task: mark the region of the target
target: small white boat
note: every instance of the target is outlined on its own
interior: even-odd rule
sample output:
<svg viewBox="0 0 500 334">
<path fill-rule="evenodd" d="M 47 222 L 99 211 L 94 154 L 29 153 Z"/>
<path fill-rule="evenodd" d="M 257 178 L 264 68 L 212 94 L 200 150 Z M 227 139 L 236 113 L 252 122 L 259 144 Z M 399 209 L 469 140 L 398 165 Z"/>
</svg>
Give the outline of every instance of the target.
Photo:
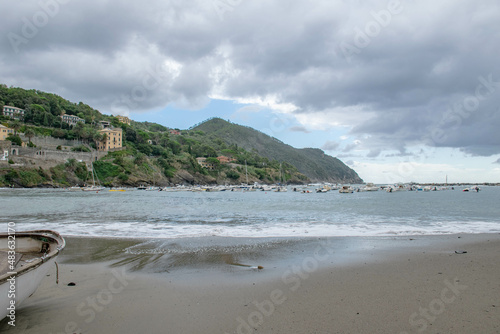
<svg viewBox="0 0 500 334">
<path fill-rule="evenodd" d="M 38 230 L 36 231 L 31 231 L 0 233 L 0 320 L 12 314 L 12 310 L 17 310 L 20 304 L 26 299 L 34 293 L 38 286 L 46 275 L 51 266 L 55 263 L 56 258 L 60 252 L 65 246 L 65 239 L 56 232 L 47 230 Z"/>
<path fill-rule="evenodd" d="M 352 187 L 348 186 L 343 186 L 339 189 L 339 193 L 353 193 L 354 191 Z"/>
<path fill-rule="evenodd" d="M 378 191 L 379 189 L 379 187 L 374 185 L 373 183 L 368 183 L 363 187 L 362 186 L 361 191 L 368 191 L 366 192 L 374 191 Z"/>
<path fill-rule="evenodd" d="M 93 191 L 98 192 L 105 189 L 105 188 L 100 185 L 99 180 L 97 177 L 97 175 L 93 166 L 93 164 L 91 164 L 92 170 L 91 169 L 92 177 L 92 181 L 93 181 L 92 185 L 85 185 L 87 186 L 80 188 L 84 191 Z M 96 178 L 97 180 L 97 186 L 96 183 Z"/>
<path fill-rule="evenodd" d="M 86 191 L 93 191 L 98 192 L 104 190 L 105 188 L 101 186 L 97 186 L 91 185 L 93 186 L 87 186 L 82 188 L 81 190 Z"/>
</svg>

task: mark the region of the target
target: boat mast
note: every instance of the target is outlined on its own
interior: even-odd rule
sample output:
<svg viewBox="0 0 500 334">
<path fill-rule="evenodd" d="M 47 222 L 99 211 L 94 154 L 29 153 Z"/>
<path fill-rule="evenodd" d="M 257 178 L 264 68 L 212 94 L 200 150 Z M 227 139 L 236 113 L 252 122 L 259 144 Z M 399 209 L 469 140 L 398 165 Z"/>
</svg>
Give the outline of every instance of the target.
<svg viewBox="0 0 500 334">
<path fill-rule="evenodd" d="M 280 162 L 279 175 L 279 183 L 281 187 L 283 184 L 282 166 L 282 162 Z"/>
<path fill-rule="evenodd" d="M 94 171 L 93 163 L 91 162 L 92 173 L 93 185 L 95 188 L 95 184 Z"/>
<path fill-rule="evenodd" d="M 245 163 L 246 177 L 246 183 L 248 186 L 248 176 L 247 163 L 245 159 Z"/>
</svg>

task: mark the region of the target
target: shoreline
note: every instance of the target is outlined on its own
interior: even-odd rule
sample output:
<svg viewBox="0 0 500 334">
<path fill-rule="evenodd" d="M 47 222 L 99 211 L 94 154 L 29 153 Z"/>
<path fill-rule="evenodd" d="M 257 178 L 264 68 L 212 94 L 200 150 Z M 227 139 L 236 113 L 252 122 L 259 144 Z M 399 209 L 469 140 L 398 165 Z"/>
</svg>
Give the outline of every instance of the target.
<svg viewBox="0 0 500 334">
<path fill-rule="evenodd" d="M 55 284 L 55 267 L 34 294 L 17 309 L 16 327 L 8 326 L 5 318 L 0 324 L 0 331 L 8 333 L 127 333 L 149 332 L 154 333 L 347 333 L 443 333 L 498 333 L 500 326 L 496 320 L 500 315 L 500 294 L 498 256 L 500 249 L 500 234 L 461 234 L 441 236 L 419 236 L 392 238 L 347 238 L 335 238 L 331 249 L 314 240 L 300 240 L 292 243 L 272 244 L 261 252 L 252 252 L 252 246 L 234 254 L 236 258 L 265 264 L 262 270 L 225 263 L 224 254 L 191 252 L 176 254 L 175 261 L 163 261 L 160 253 L 123 253 L 124 249 L 144 244 L 139 240 L 114 240 L 99 238 L 68 238 L 68 247 L 59 259 L 59 285 Z M 355 256 L 341 257 L 341 251 L 349 253 L 355 248 L 346 247 L 352 243 L 362 244 Z M 466 250 L 466 254 L 456 254 L 454 250 Z M 225 251 L 235 251 L 230 247 Z"/>
<path fill-rule="evenodd" d="M 423 186 L 450 187 L 467 187 L 475 185 L 485 187 L 496 187 L 500 186 L 500 183 L 496 182 L 469 182 L 449 183 L 435 182 L 437 183 L 427 182 L 398 182 L 407 185 L 413 184 Z M 0 187 L 0 190 L 21 189 L 43 189 L 66 190 L 70 190 L 71 185 L 63 185 L 47 183 L 43 184 L 39 184 L 32 186 L 23 186 L 17 185 L 4 187 Z M 183 183 L 179 184 L 173 183 L 168 183 L 167 185 L 157 186 L 161 188 L 176 188 L 177 186 L 209 188 L 216 186 L 223 186 L 227 185 L 237 187 L 241 186 L 241 183 L 236 182 L 232 183 L 225 182 L 223 183 L 199 184 Z M 288 184 L 287 187 L 306 187 L 312 185 L 316 186 L 334 184 L 356 186 L 366 185 L 368 183 L 348 183 L 325 181 L 313 181 L 309 182 Z M 124 184 L 119 186 L 119 184 L 107 187 L 105 187 L 106 190 L 119 188 L 131 191 L 134 190 L 138 190 L 137 188 L 141 186 L 155 186 L 152 181 L 150 185 L 149 183 L 142 183 L 138 182 L 137 184 L 133 185 Z M 274 186 L 279 183 L 265 182 L 259 182 L 259 185 L 264 186 Z M 377 183 L 376 186 L 385 186 L 390 185 L 389 183 Z"/>
</svg>

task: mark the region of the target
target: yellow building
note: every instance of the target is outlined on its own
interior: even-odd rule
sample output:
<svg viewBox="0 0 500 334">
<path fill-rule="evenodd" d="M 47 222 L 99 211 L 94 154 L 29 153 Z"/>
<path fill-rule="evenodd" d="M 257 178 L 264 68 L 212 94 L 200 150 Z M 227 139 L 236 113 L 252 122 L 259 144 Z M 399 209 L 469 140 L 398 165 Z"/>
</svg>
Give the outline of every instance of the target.
<svg viewBox="0 0 500 334">
<path fill-rule="evenodd" d="M 14 130 L 4 126 L 0 124 L 0 140 L 5 141 L 7 137 L 11 134 L 13 135 L 14 134 Z"/>
<path fill-rule="evenodd" d="M 131 121 L 128 117 L 119 115 L 116 116 L 119 121 L 119 122 L 124 123 L 128 125 L 130 125 Z"/>
<path fill-rule="evenodd" d="M 98 143 L 98 150 L 101 151 L 108 151 L 112 149 L 122 148 L 122 129 L 120 128 L 106 128 L 101 130 L 98 132 L 106 134 L 106 139 Z"/>
</svg>

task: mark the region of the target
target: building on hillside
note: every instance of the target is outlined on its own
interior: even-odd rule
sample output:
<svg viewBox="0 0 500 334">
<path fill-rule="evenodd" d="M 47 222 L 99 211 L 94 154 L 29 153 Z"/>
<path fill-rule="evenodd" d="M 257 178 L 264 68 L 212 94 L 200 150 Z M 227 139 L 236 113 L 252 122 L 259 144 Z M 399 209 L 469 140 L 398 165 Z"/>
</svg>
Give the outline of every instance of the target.
<svg viewBox="0 0 500 334">
<path fill-rule="evenodd" d="M 117 115 L 116 118 L 117 118 L 119 122 L 129 125 L 131 124 L 131 120 L 127 117 L 125 116 Z"/>
<path fill-rule="evenodd" d="M 11 134 L 13 135 L 14 134 L 14 130 L 4 126 L 0 124 L 0 139 L 1 141 L 5 141 L 7 137 Z"/>
<path fill-rule="evenodd" d="M 173 129 L 172 128 L 169 132 L 170 134 L 175 135 L 181 135 L 181 132 L 177 130 Z"/>
<path fill-rule="evenodd" d="M 207 162 L 207 158 L 201 157 L 196 158 L 196 159 L 199 165 L 206 169 L 213 170 L 216 168 L 215 164 L 210 162 Z"/>
<path fill-rule="evenodd" d="M 7 116 L 13 119 L 22 119 L 24 118 L 25 110 L 16 107 L 10 106 L 4 106 L 3 109 L 3 115 L 6 116 Z"/>
<path fill-rule="evenodd" d="M 107 129 L 112 128 L 111 123 L 107 121 L 101 121 L 100 120 L 99 125 L 101 128 L 102 129 Z"/>
<path fill-rule="evenodd" d="M 236 161 L 236 159 L 224 156 L 221 156 L 217 157 L 217 158 L 221 164 L 224 164 L 229 163 L 235 161 Z"/>
<path fill-rule="evenodd" d="M 98 143 L 98 150 L 101 151 L 108 151 L 113 149 L 117 149 L 122 147 L 122 129 L 120 128 L 105 128 L 98 131 L 101 133 L 106 134 L 106 139 Z"/>
<path fill-rule="evenodd" d="M 62 120 L 62 122 L 66 123 L 71 126 L 75 126 L 77 123 L 81 122 L 85 123 L 85 120 L 77 116 L 73 115 L 64 114 L 60 116 Z"/>
</svg>

